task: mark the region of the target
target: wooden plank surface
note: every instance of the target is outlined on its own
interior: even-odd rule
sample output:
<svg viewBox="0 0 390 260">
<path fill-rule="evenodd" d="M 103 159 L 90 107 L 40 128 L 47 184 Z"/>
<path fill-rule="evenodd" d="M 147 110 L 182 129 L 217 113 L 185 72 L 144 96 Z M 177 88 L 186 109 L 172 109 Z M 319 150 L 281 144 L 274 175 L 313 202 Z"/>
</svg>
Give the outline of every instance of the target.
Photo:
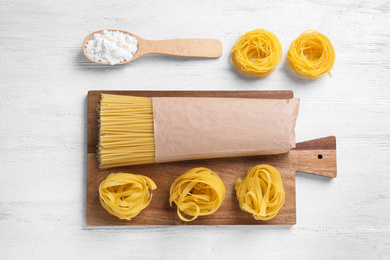
<svg viewBox="0 0 390 260">
<path fill-rule="evenodd" d="M 389 0 L 261 1 L 257 0 L 237 1 L 216 0 L 212 1 L 154 0 L 133 1 L 77 0 L 36 1 L 26 0 L 0 0 L 0 61 L 0 160 L 1 170 L 0 193 L 0 259 L 57 260 L 80 259 L 86 260 L 105 259 L 119 260 L 131 258 L 139 260 L 258 259 L 388 259 L 390 254 L 390 174 L 390 9 Z M 296 178 L 297 226 L 189 226 L 89 227 L 85 225 L 87 168 L 87 91 L 102 90 L 291 90 L 302 100 L 296 129 L 296 142 L 332 135 L 337 135 L 338 178 L 333 179 L 297 172 Z M 82 52 L 82 40 L 91 32 L 107 28 L 127 30 L 147 39 L 159 40 L 181 38 L 214 38 L 223 41 L 223 56 L 218 59 L 179 58 L 161 55 L 148 55 L 124 66 L 101 66 L 88 60 Z M 240 34 L 258 28 L 263 28 L 276 34 L 283 46 L 283 58 L 273 74 L 263 80 L 240 75 L 229 61 L 230 51 Z M 335 47 L 336 60 L 331 77 L 326 75 L 317 80 L 308 80 L 298 77 L 291 71 L 286 55 L 292 41 L 305 30 L 315 29 L 329 37 Z"/>
<path fill-rule="evenodd" d="M 279 155 L 213 159 L 205 160 L 188 161 L 146 165 L 114 168 L 106 170 L 98 170 L 96 153 L 97 137 L 97 115 L 96 106 L 100 99 L 101 91 L 90 91 L 88 98 L 88 148 L 87 193 L 87 226 L 142 225 L 178 225 L 182 224 L 193 225 L 292 225 L 296 223 L 295 173 L 297 169 L 329 177 L 336 177 L 336 164 L 335 137 L 329 137 L 298 144 L 298 148 L 286 154 Z M 190 169 L 201 166 L 210 168 L 220 176 L 226 187 L 226 197 L 220 209 L 215 213 L 209 216 L 200 217 L 196 220 L 191 222 L 184 222 L 179 219 L 176 212 L 176 207 L 170 207 L 168 202 L 170 186 L 176 178 Z M 256 221 L 251 215 L 240 210 L 234 191 L 234 185 L 238 177 L 243 178 L 251 166 L 265 163 L 276 167 L 281 173 L 286 195 L 285 203 L 279 213 L 274 219 L 267 221 Z M 98 186 L 109 174 L 118 172 L 125 172 L 145 175 L 153 179 L 157 185 L 157 190 L 153 191 L 153 198 L 150 205 L 131 221 L 121 220 L 109 214 L 101 207 L 98 196 Z M 168 91 L 149 92 L 143 91 L 132 91 L 108 92 L 103 93 L 144 96 L 177 96 L 230 97 L 261 98 L 292 98 L 294 94 L 290 91 L 244 91 L 238 92 L 220 91 L 202 91 L 198 92 Z"/>
</svg>

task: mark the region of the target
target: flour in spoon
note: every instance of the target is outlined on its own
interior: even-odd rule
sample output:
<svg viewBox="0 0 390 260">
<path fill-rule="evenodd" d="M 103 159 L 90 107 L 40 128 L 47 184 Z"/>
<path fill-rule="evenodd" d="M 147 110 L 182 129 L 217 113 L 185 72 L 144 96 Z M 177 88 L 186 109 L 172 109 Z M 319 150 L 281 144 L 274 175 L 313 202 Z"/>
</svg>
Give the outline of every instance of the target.
<svg viewBox="0 0 390 260">
<path fill-rule="evenodd" d="M 111 31 L 105 30 L 100 33 L 95 33 L 90 39 L 86 45 L 86 51 L 89 57 L 94 60 L 99 62 L 108 63 L 112 65 L 122 62 L 130 60 L 134 56 L 138 49 L 138 43 L 137 39 L 129 34 L 118 31 Z"/>
</svg>

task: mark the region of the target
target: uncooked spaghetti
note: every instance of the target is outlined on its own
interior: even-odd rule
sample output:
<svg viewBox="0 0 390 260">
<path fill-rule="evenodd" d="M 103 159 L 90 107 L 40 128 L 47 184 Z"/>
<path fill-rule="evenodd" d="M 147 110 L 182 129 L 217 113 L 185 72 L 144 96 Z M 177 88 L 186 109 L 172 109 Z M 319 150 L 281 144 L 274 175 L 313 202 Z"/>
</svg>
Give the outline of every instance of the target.
<svg viewBox="0 0 390 260">
<path fill-rule="evenodd" d="M 154 133 L 152 99 L 144 97 L 114 95 L 102 94 L 100 105 L 100 129 L 98 150 L 99 168 L 103 169 L 128 165 L 134 165 L 154 163 L 155 150 Z"/>
<path fill-rule="evenodd" d="M 269 165 L 259 165 L 251 168 L 243 180 L 238 179 L 235 186 L 236 194 L 241 210 L 250 213 L 257 220 L 269 220 L 275 217 L 284 203 L 285 199 L 285 193 L 280 174 L 277 169 Z"/>
<path fill-rule="evenodd" d="M 144 209 L 148 206 L 152 198 L 149 189 L 154 191 L 157 187 L 155 183 L 149 178 L 145 176 L 126 173 L 118 173 L 116 174 L 111 174 L 99 185 L 99 198 L 102 206 L 111 214 L 121 219 L 130 220 L 135 217 Z"/>
<path fill-rule="evenodd" d="M 300 76 L 307 78 L 315 79 L 328 73 L 331 76 L 330 70 L 332 69 L 335 61 L 335 50 L 330 40 L 324 35 L 317 31 L 310 30 L 312 31 L 306 31 L 293 41 L 287 54 L 290 66 Z"/>
<path fill-rule="evenodd" d="M 226 193 L 224 184 L 217 174 L 209 169 L 203 167 L 199 167 L 190 170 L 176 179 L 170 189 L 170 196 L 169 200 L 171 207 L 173 201 L 177 206 L 177 215 L 184 221 L 190 221 L 194 220 L 199 216 L 203 216 L 212 214 L 218 210 L 221 205 Z M 181 211 L 188 215 L 193 217 L 190 219 L 185 218 L 181 213 Z"/>
<path fill-rule="evenodd" d="M 102 94 L 99 112 L 100 128 L 97 155 L 100 169 L 125 166 L 187 160 L 285 153 L 295 146 L 295 134 L 294 130 L 299 104 L 299 99 L 261 99 L 166 97 L 156 97 L 150 98 Z"/>
<path fill-rule="evenodd" d="M 245 74 L 253 76 L 264 77 L 269 76 L 280 62 L 282 57 L 282 47 L 279 40 L 275 34 L 264 29 L 255 29 L 257 30 L 250 31 L 241 36 L 232 48 L 231 55 L 231 60 L 237 70 Z"/>
</svg>

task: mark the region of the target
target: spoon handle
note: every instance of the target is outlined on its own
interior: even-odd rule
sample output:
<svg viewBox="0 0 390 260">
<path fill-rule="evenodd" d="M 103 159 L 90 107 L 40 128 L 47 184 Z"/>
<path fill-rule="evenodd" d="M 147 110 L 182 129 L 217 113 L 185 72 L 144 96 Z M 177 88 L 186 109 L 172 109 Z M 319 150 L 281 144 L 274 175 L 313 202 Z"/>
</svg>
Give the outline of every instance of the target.
<svg viewBox="0 0 390 260">
<path fill-rule="evenodd" d="M 161 40 L 157 41 L 149 40 L 143 40 L 142 45 L 140 56 L 148 54 L 161 54 L 177 56 L 192 57 L 201 57 L 216 58 L 222 56 L 222 42 L 218 40 L 212 39 L 174 39 L 172 40 Z"/>
</svg>

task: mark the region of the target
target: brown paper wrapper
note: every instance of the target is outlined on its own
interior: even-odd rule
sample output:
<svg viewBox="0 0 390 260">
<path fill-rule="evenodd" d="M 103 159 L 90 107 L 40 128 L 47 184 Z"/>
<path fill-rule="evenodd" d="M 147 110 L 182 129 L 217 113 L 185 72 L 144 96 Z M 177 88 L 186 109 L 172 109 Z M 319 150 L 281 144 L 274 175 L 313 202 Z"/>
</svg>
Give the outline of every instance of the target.
<svg viewBox="0 0 390 260">
<path fill-rule="evenodd" d="M 155 162 L 162 162 L 227 157 L 275 154 L 284 153 L 295 147 L 295 125 L 299 108 L 299 99 L 252 99 L 230 98 L 205 98 L 177 97 L 173 98 L 163 97 L 159 98 L 152 98 L 154 123 L 155 151 Z"/>
</svg>

